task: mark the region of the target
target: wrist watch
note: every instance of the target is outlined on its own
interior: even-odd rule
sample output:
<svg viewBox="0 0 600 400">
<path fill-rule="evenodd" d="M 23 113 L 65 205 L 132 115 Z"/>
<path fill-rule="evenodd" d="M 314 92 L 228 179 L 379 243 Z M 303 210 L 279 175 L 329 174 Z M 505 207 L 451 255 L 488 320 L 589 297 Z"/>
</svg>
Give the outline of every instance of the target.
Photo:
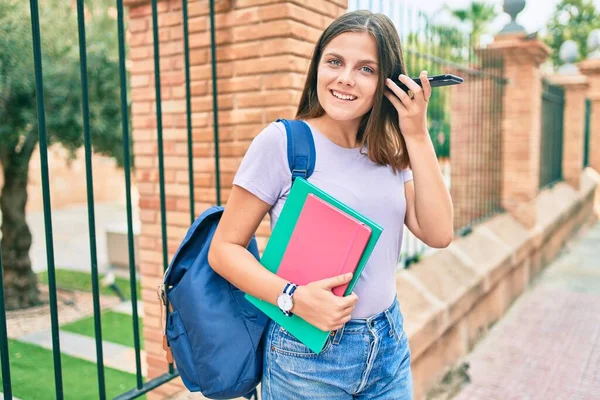
<svg viewBox="0 0 600 400">
<path fill-rule="evenodd" d="M 277 298 L 277 304 L 279 308 L 280 308 L 284 315 L 289 316 L 287 317 L 294 315 L 290 312 L 292 309 L 294 304 L 292 296 L 297 288 L 297 285 L 289 281 L 286 285 L 283 291 Z"/>
</svg>

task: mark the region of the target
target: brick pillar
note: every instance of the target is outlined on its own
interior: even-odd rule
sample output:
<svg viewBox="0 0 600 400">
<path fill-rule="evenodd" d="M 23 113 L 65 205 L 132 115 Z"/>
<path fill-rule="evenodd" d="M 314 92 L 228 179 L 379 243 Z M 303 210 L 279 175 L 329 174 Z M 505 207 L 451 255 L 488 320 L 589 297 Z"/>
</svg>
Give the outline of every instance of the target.
<svg viewBox="0 0 600 400">
<path fill-rule="evenodd" d="M 499 35 L 489 48 L 503 57 L 504 75 L 508 82 L 504 88 L 503 115 L 503 158 L 502 163 L 503 173 L 502 206 L 527 228 L 533 228 L 536 223 L 535 199 L 539 189 L 542 89 L 540 65 L 549 55 L 551 49 L 539 40 L 529 40 L 517 35 Z"/>
<path fill-rule="evenodd" d="M 235 172 L 251 140 L 272 120 L 294 116 L 314 44 L 323 30 L 332 20 L 346 11 L 348 0 L 313 0 L 300 4 L 291 0 L 217 0 L 215 20 L 217 49 L 218 91 L 222 201 L 226 202 Z M 141 223 L 140 246 L 140 267 L 144 308 L 144 337 L 149 380 L 168 371 L 161 345 L 160 316 L 155 287 L 160 284 L 163 272 L 160 205 L 159 196 L 152 21 L 152 8 L 149 0 L 124 0 L 129 10 L 128 33 L 133 135 Z M 187 158 L 187 136 L 182 14 L 181 0 L 165 0 L 158 3 L 163 122 L 164 155 L 169 261 L 190 224 Z M 195 215 L 216 202 L 214 157 L 209 2 L 205 0 L 188 1 L 189 28 L 192 122 L 193 130 Z M 164 398 L 183 389 L 182 382 L 178 379 L 156 389 L 148 395 L 150 399 Z M 262 248 L 269 233 L 268 225 L 264 221 L 257 234 Z"/>
<path fill-rule="evenodd" d="M 552 77 L 551 81 L 555 84 L 562 86 L 565 90 L 565 103 L 563 129 L 563 153 L 562 170 L 565 181 L 577 190 L 579 189 L 583 162 L 585 119 L 585 103 L 588 87 L 587 77 L 578 74 L 576 75 L 560 75 Z"/>
<path fill-rule="evenodd" d="M 600 59 L 588 59 L 580 63 L 579 66 L 580 71 L 588 78 L 589 86 L 587 96 L 591 101 L 591 108 L 590 141 L 590 166 L 600 173 Z"/>
</svg>

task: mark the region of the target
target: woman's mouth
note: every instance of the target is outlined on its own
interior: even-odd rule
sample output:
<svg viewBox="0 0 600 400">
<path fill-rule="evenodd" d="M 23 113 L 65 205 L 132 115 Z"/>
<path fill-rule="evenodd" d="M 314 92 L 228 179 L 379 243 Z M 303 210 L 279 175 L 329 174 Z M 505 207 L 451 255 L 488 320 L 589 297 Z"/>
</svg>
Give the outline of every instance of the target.
<svg viewBox="0 0 600 400">
<path fill-rule="evenodd" d="M 343 94 L 334 90 L 330 90 L 330 93 L 336 98 L 343 101 L 352 101 L 356 99 L 358 97 L 354 96 L 345 94 Z"/>
</svg>

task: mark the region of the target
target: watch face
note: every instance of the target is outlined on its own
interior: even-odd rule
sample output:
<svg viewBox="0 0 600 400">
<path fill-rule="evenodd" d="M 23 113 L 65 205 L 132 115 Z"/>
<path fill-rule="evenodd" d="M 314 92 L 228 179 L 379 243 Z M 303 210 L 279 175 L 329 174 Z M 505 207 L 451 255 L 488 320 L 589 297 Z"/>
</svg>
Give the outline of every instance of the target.
<svg viewBox="0 0 600 400">
<path fill-rule="evenodd" d="M 289 311 L 292 309 L 293 303 L 292 299 L 289 295 L 284 293 L 284 294 L 279 295 L 277 300 L 279 308 L 283 310 L 284 311 Z"/>
</svg>

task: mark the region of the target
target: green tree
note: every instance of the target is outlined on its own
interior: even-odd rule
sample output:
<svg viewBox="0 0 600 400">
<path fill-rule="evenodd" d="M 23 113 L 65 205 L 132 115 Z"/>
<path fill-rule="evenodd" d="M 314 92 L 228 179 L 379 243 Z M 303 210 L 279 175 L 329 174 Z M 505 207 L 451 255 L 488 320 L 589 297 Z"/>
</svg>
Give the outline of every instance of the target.
<svg viewBox="0 0 600 400">
<path fill-rule="evenodd" d="M 473 45 L 478 46 L 480 42 L 481 35 L 486 33 L 490 23 L 499 15 L 494 5 L 485 4 L 484 2 L 473 1 L 466 9 L 457 9 L 451 10 L 452 15 L 463 23 L 468 23 L 470 26 L 470 30 L 472 37 Z"/>
<path fill-rule="evenodd" d="M 553 51 L 551 57 L 554 65 L 559 66 L 563 64 L 559 56 L 560 46 L 567 40 L 573 40 L 579 45 L 579 60 L 584 59 L 587 55 L 587 48 L 586 44 L 589 33 L 594 29 L 600 28 L 600 12 L 596 8 L 592 0 L 562 0 L 557 6 L 552 16 L 546 26 L 547 32 L 543 39 Z"/>
<path fill-rule="evenodd" d="M 35 82 L 29 2 L 20 0 L 1 0 L 0 5 L 0 22 L 3 32 L 0 36 L 0 163 L 3 167 L 4 183 L 0 197 L 0 210 L 2 214 L 2 250 L 6 304 L 7 309 L 25 308 L 40 303 L 36 276 L 32 271 L 29 253 L 32 237 L 25 218 L 25 211 L 30 159 L 38 143 L 38 133 Z M 83 145 L 80 69 L 76 10 L 72 1 L 46 0 L 40 10 L 40 27 L 42 39 L 45 114 L 49 144 L 61 144 L 73 158 L 77 149 Z M 115 13 L 107 0 L 86 3 L 87 50 L 91 132 L 94 152 L 115 157 L 120 164 L 123 160 L 122 145 L 117 31 Z"/>
</svg>

